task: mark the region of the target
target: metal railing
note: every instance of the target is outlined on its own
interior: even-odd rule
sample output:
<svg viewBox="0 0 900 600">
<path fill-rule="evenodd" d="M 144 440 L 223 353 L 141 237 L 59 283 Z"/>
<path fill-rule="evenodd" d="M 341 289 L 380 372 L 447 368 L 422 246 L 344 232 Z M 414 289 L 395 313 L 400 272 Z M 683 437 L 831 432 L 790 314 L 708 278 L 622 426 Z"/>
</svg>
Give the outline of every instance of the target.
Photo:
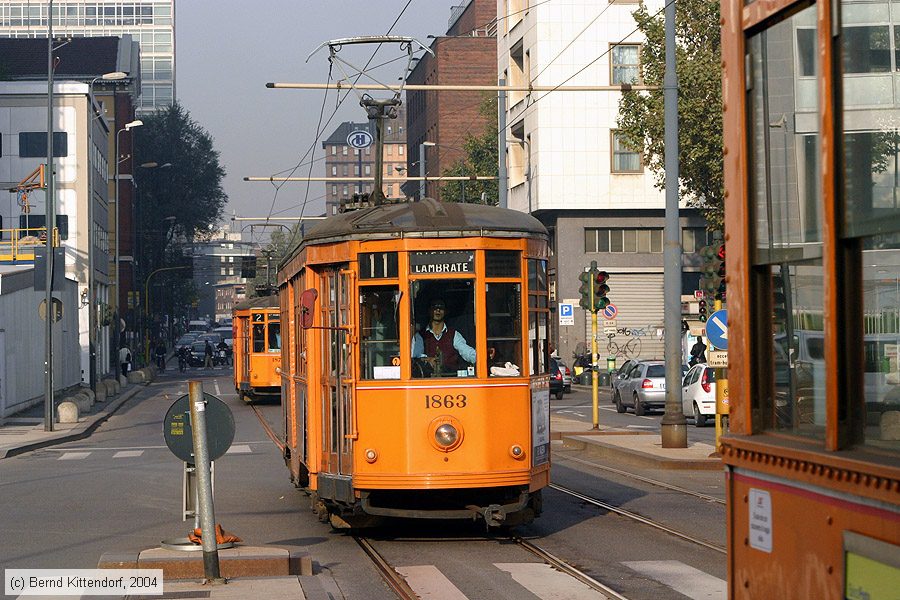
<svg viewBox="0 0 900 600">
<path fill-rule="evenodd" d="M 5 262 L 34 261 L 36 248 L 46 246 L 46 227 L 0 229 L 0 263 Z M 59 229 L 53 228 L 53 246 L 59 246 Z"/>
</svg>

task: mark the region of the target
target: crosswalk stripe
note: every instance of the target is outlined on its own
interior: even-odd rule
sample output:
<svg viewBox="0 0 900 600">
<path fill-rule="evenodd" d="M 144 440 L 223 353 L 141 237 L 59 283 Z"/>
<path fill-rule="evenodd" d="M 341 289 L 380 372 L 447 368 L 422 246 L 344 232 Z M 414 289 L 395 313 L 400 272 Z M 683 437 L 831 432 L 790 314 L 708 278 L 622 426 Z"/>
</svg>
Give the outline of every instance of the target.
<svg viewBox="0 0 900 600">
<path fill-rule="evenodd" d="M 226 452 L 226 454 L 242 454 L 253 453 L 249 445 L 236 445 L 229 448 Z"/>
<path fill-rule="evenodd" d="M 678 561 L 669 560 L 667 561 L 635 561 L 623 562 L 622 564 L 639 573 L 645 575 L 670 587 L 674 590 L 694 600 L 701 600 L 722 599 L 726 597 L 727 591 L 727 582 Z"/>
<path fill-rule="evenodd" d="M 554 569 L 550 565 L 542 563 L 494 563 L 495 567 L 510 574 L 515 581 L 543 600 L 566 600 L 574 598 L 581 600 L 608 600 L 608 596 L 602 594 L 570 576 Z"/>
<path fill-rule="evenodd" d="M 88 452 L 66 452 L 60 456 L 58 460 L 78 460 L 83 459 L 87 457 L 92 453 Z"/>
<path fill-rule="evenodd" d="M 415 566 L 397 567 L 396 570 L 406 579 L 407 583 L 420 598 L 430 600 L 467 600 L 466 596 L 456 587 L 434 565 L 426 565 L 422 566 Z"/>
<path fill-rule="evenodd" d="M 144 451 L 142 450 L 129 450 L 127 451 L 119 451 L 114 454 L 112 458 L 125 458 L 138 457 L 142 455 Z"/>
</svg>

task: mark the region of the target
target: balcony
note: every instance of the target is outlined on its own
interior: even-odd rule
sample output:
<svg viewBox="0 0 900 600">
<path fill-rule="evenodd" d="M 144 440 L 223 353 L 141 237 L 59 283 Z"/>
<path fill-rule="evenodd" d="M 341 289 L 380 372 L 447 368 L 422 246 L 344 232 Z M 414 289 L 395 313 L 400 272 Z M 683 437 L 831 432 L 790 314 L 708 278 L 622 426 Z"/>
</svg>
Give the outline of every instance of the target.
<svg viewBox="0 0 900 600">
<path fill-rule="evenodd" d="M 46 227 L 31 228 L 0 229 L 0 263 L 8 263 L 31 262 L 35 261 L 35 248 L 46 246 Z M 53 246 L 59 246 L 59 234 L 58 229 L 54 229 Z"/>
</svg>

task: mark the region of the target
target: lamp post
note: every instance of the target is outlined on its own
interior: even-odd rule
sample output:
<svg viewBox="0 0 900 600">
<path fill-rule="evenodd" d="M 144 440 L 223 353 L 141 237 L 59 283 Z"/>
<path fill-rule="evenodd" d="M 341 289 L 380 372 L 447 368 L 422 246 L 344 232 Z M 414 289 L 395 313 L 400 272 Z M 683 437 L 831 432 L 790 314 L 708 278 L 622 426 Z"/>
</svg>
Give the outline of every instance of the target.
<svg viewBox="0 0 900 600">
<path fill-rule="evenodd" d="M 95 236 L 93 182 L 95 165 L 92 159 L 94 146 L 93 137 L 94 121 L 103 116 L 102 112 L 94 110 L 94 103 L 93 86 L 98 80 L 109 81 L 123 80 L 127 75 L 123 72 L 118 71 L 104 74 L 93 78 L 89 84 L 88 102 L 90 110 L 90 117 L 88 123 L 89 134 L 87 190 L 88 202 L 87 210 L 88 218 L 88 298 L 89 320 L 89 385 L 92 390 L 96 390 L 97 372 L 97 313 L 95 271 L 94 261 L 95 253 Z M 108 169 L 104 176 L 104 182 L 108 177 Z"/>
<path fill-rule="evenodd" d="M 47 124 L 47 157 L 45 222 L 47 233 L 46 251 L 45 302 L 45 377 L 44 431 L 54 431 L 54 402 L 52 348 L 52 316 L 53 254 L 54 248 L 53 244 L 55 219 L 55 211 L 53 155 L 53 39 L 52 31 L 53 11 L 53 1 L 49 0 L 48 13 L 48 101 Z"/>
<path fill-rule="evenodd" d="M 116 234 L 115 243 L 114 268 L 116 312 L 114 326 L 114 344 L 112 353 L 117 356 L 121 338 L 120 323 L 121 319 L 119 315 L 120 307 L 120 301 L 119 252 L 120 246 L 119 242 L 120 238 L 119 205 L 120 186 L 119 175 L 119 165 L 121 161 L 119 157 L 119 142 L 121 133 L 143 125 L 142 120 L 133 120 L 120 129 L 116 132 L 115 147 L 115 211 L 114 221 Z"/>
<path fill-rule="evenodd" d="M 419 200 L 421 201 L 425 198 L 426 190 L 426 181 L 427 173 L 426 169 L 425 148 L 427 146 L 436 146 L 434 142 L 425 141 L 419 144 L 419 152 L 420 174 L 422 177 L 419 187 Z"/>
</svg>

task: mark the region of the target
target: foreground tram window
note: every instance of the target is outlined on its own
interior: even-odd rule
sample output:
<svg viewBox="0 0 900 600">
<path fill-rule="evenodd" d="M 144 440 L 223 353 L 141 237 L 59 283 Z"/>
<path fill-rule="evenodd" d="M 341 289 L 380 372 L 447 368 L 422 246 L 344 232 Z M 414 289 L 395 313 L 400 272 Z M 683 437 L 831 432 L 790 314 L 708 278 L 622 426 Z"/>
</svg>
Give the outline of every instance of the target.
<svg viewBox="0 0 900 600">
<path fill-rule="evenodd" d="M 363 379 L 400 379 L 399 332 L 398 326 L 399 290 L 397 285 L 375 285 L 360 287 L 360 349 L 361 375 Z"/>
<path fill-rule="evenodd" d="M 900 162 L 900 118 L 895 100 L 873 105 L 872 97 L 893 98 L 893 75 L 900 66 L 900 55 L 891 51 L 890 41 L 900 42 L 900 26 L 889 17 L 881 4 L 846 1 L 841 3 L 841 23 L 840 46 L 843 99 L 842 127 L 844 188 L 839 208 L 841 243 L 861 257 L 861 301 L 857 305 L 863 313 L 854 315 L 861 321 L 857 339 L 849 340 L 852 347 L 861 348 L 863 356 L 854 369 L 859 372 L 851 379 L 862 392 L 862 401 L 850 401 L 843 408 L 852 424 L 851 442 L 877 451 L 900 452 L 896 420 L 900 410 L 900 257 Z"/>
<path fill-rule="evenodd" d="M 435 377 L 474 377 L 476 364 L 475 343 L 476 336 L 473 279 L 429 279 L 413 281 L 411 287 L 413 329 L 411 355 L 412 359 L 412 374 L 414 378 Z"/>
<path fill-rule="evenodd" d="M 519 251 L 490 250 L 485 251 L 486 303 L 487 320 L 486 327 L 489 376 L 517 376 L 521 374 L 521 306 L 522 302 L 520 277 L 521 271 L 521 255 Z"/>
<path fill-rule="evenodd" d="M 821 201 L 818 183 L 818 153 L 815 43 L 816 7 L 811 6 L 749 38 L 748 51 L 750 58 L 749 120 L 751 129 L 751 193 L 755 221 L 753 262 L 757 286 L 761 293 L 759 305 L 771 307 L 770 315 L 759 314 L 770 324 L 758 335 L 769 337 L 768 349 L 762 344 L 759 357 L 770 377 L 758 402 L 762 428 L 822 439 L 825 433 L 825 371 L 819 344 L 823 337 L 822 219 L 818 207 Z M 793 55 L 796 59 L 776 61 L 772 58 Z"/>
</svg>

